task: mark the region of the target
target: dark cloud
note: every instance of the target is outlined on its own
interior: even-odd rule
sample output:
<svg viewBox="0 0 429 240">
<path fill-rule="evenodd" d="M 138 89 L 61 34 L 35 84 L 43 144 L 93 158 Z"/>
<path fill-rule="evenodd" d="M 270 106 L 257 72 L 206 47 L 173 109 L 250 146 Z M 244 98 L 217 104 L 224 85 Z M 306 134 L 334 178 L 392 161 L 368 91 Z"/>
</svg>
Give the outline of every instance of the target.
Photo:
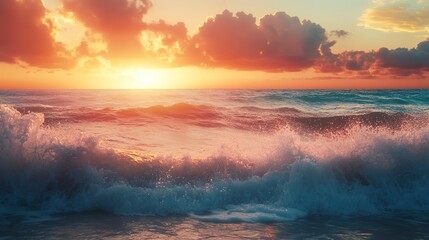
<svg viewBox="0 0 429 240">
<path fill-rule="evenodd" d="M 2 0 L 0 3 L 0 61 L 12 63 L 25 62 L 31 65 L 46 68 L 65 68 L 70 67 L 74 64 L 70 57 L 69 53 L 63 45 L 55 41 L 51 34 L 55 29 L 53 23 L 45 17 L 46 12 L 41 0 L 27 0 L 23 1 L 11 0 Z"/>
<path fill-rule="evenodd" d="M 429 67 L 429 52 L 421 50 L 417 48 L 408 49 L 406 48 L 399 48 L 392 50 L 385 48 L 381 48 L 376 54 L 376 55 L 380 62 L 381 67 L 389 68 L 408 69 L 424 69 Z"/>
<path fill-rule="evenodd" d="M 429 53 L 429 38 L 428 40 L 421 42 L 417 45 L 417 50 L 420 51 L 424 52 Z"/>
<path fill-rule="evenodd" d="M 355 51 L 346 51 L 348 52 L 344 52 L 340 55 L 341 57 L 343 63 L 344 61 L 344 66 L 346 70 L 353 71 L 369 71 L 376 61 L 376 57 L 375 57 L 373 52 Z"/>
<path fill-rule="evenodd" d="M 323 56 L 327 56 L 325 57 L 331 56 L 333 55 L 331 50 L 331 46 L 332 48 L 336 43 L 336 41 L 327 41 L 323 43 L 322 43 L 320 47 L 320 50 Z"/>
<path fill-rule="evenodd" d="M 330 32 L 330 35 L 333 36 L 340 38 L 348 36 L 350 33 L 344 30 L 334 30 Z"/>
<path fill-rule="evenodd" d="M 429 41 L 425 41 L 418 44 L 417 48 L 408 49 L 406 48 L 399 48 L 392 50 L 385 48 L 381 48 L 376 54 L 378 61 L 379 67 L 395 75 L 399 75 L 406 76 L 414 74 L 421 75 L 425 72 L 429 72 L 429 53 L 428 49 Z"/>
<path fill-rule="evenodd" d="M 429 40 L 421 42 L 416 48 L 409 49 L 407 48 L 399 48 L 391 50 L 386 48 L 381 48 L 377 51 L 366 52 L 362 51 L 348 51 L 338 54 L 333 54 L 330 52 L 326 52 L 316 63 L 314 67 L 318 72 L 366 72 L 378 75 L 389 75 L 406 76 L 415 74 L 416 75 L 422 75 L 429 71 Z"/>
<path fill-rule="evenodd" d="M 369 71 L 374 64 L 376 60 L 374 52 L 355 51 L 346 51 L 339 54 L 326 54 L 315 64 L 314 68 L 320 72 L 335 72 L 356 71 Z"/>
</svg>

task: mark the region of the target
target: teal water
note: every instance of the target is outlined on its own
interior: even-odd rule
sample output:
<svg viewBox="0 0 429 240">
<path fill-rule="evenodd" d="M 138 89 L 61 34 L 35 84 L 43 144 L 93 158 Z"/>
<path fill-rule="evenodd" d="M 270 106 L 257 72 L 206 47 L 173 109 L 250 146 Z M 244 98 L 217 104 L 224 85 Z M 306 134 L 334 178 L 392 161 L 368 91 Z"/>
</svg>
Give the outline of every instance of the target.
<svg viewBox="0 0 429 240">
<path fill-rule="evenodd" d="M 38 222 L 20 222 L 16 219 L 10 225 L 0 225 L 0 230 L 4 239 L 427 239 L 429 235 L 429 220 L 421 217 L 421 214 L 413 215 L 350 217 L 312 216 L 295 220 L 296 221 L 265 223 L 215 223 L 198 221 L 188 217 L 179 216 L 155 217 L 124 216 L 99 213 L 80 213 L 57 216 L 55 220 Z"/>
<path fill-rule="evenodd" d="M 424 238 L 428 235 L 429 187 L 429 90 L 319 91 L 237 90 L 75 90 L 71 91 L 0 91 L 0 237 L 8 239 L 21 238 L 173 238 L 287 238 L 358 239 Z"/>
</svg>

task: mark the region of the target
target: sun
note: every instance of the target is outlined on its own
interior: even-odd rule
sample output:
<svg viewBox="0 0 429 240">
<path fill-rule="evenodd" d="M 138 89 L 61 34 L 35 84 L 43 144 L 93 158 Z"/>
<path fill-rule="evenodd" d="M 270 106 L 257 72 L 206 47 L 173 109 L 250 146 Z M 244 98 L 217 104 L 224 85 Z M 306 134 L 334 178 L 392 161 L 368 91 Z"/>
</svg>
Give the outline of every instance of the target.
<svg viewBox="0 0 429 240">
<path fill-rule="evenodd" d="M 132 89 L 157 89 L 164 88 L 163 84 L 164 80 L 164 74 L 162 69 L 151 69 L 140 68 L 136 69 L 123 69 L 121 72 L 121 76 L 123 79 L 124 87 Z"/>
</svg>

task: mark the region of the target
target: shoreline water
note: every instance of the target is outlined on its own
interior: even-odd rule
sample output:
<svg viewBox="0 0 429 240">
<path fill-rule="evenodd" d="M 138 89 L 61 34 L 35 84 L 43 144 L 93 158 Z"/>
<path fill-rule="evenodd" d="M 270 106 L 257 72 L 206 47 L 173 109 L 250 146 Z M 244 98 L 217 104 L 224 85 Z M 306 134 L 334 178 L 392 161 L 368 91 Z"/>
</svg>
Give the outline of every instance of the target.
<svg viewBox="0 0 429 240">
<path fill-rule="evenodd" d="M 22 222 L 18 217 L 10 217 L 11 224 L 0 224 L 0 233 L 1 239 L 101 239 L 178 239 L 269 239 L 312 239 L 316 238 L 337 239 L 426 239 L 429 234 L 429 214 L 422 218 L 422 213 L 404 215 L 353 217 L 342 217 L 310 216 L 293 221 L 261 223 L 245 223 L 241 222 L 231 223 L 219 223 L 203 222 L 184 216 L 121 216 L 98 212 L 99 213 L 76 213 L 55 215 L 49 219 L 33 219 Z"/>
</svg>

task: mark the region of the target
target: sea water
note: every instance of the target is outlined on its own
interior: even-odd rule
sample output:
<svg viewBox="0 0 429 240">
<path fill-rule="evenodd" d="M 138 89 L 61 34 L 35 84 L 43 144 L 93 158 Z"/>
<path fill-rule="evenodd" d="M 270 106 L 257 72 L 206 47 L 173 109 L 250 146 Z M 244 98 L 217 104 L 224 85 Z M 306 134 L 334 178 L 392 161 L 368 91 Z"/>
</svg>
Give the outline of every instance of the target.
<svg viewBox="0 0 429 240">
<path fill-rule="evenodd" d="M 0 91 L 0 239 L 29 238 L 37 239 L 56 238 L 119 239 L 166 238 L 192 239 L 207 238 L 268 239 L 288 238 L 355 239 L 429 238 L 429 90 L 315 91 L 249 90 L 56 90 L 52 91 Z"/>
</svg>

